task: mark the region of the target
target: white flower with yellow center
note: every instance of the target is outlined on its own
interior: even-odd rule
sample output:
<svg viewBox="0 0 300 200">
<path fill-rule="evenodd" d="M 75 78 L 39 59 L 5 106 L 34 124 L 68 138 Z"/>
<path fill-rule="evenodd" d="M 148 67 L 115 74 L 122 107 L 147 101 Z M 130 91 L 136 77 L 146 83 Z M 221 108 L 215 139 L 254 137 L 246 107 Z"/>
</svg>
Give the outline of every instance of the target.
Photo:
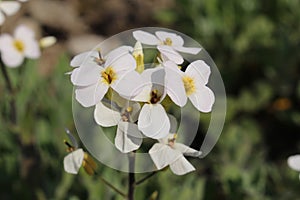
<svg viewBox="0 0 300 200">
<path fill-rule="evenodd" d="M 142 142 L 142 135 L 138 129 L 137 125 L 133 122 L 137 121 L 140 108 L 140 104 L 135 102 L 130 102 L 126 101 L 121 107 L 113 102 L 109 102 L 111 108 L 107 107 L 101 102 L 96 104 L 94 112 L 94 118 L 97 124 L 101 126 L 106 127 L 117 126 L 117 132 L 115 138 L 115 147 L 123 153 L 127 153 L 136 150 L 141 146 Z"/>
<path fill-rule="evenodd" d="M 101 101 L 110 87 L 120 95 L 125 98 L 129 99 L 135 96 L 140 92 L 139 87 L 142 83 L 142 80 L 139 73 L 135 72 L 136 66 L 136 61 L 129 51 L 132 51 L 132 47 L 126 46 L 122 46 L 108 53 L 103 59 L 99 52 L 95 51 L 87 52 L 80 54 L 72 59 L 71 66 L 76 67 L 71 74 L 71 80 L 74 85 L 77 86 L 75 90 L 75 96 L 78 102 L 85 107 L 89 107 L 95 105 Z"/>
<path fill-rule="evenodd" d="M 169 115 L 171 126 L 170 134 L 169 134 L 164 138 L 159 140 L 159 143 L 155 143 L 149 151 L 150 156 L 152 159 L 155 165 L 158 170 L 162 169 L 169 165 L 173 173 L 177 175 L 183 175 L 190 172 L 195 170 L 195 169 L 184 156 L 198 157 L 203 153 L 200 151 L 198 151 L 178 142 L 177 144 L 176 140 L 177 134 L 175 133 L 177 130 L 177 122 L 175 117 Z"/>
<path fill-rule="evenodd" d="M 0 37 L 0 46 L 1 58 L 4 64 L 9 67 L 16 67 L 20 66 L 23 62 L 25 57 L 27 58 L 36 59 L 40 57 L 40 50 L 39 45 L 36 39 L 35 40 L 35 35 L 33 31 L 27 27 L 23 25 L 19 25 L 15 30 L 14 33 L 14 37 L 11 36 L 7 34 L 2 34 Z"/>
<path fill-rule="evenodd" d="M 165 68 L 166 74 L 166 83 L 167 93 L 174 102 L 178 105 L 182 107 L 186 104 L 188 98 L 197 109 L 202 112 L 210 112 L 214 103 L 215 99 L 214 94 L 211 89 L 206 86 L 208 82 L 211 71 L 209 66 L 202 60 L 198 60 L 191 63 L 184 72 L 180 71 L 175 63 L 168 61 L 163 64 Z"/>
<path fill-rule="evenodd" d="M 300 172 L 300 154 L 296 155 L 294 155 L 289 157 L 287 161 L 289 167 L 294 170 Z M 300 173 L 299 175 L 299 180 L 300 178 Z"/>
<path fill-rule="evenodd" d="M 170 60 L 171 60 L 177 64 L 179 64 L 183 63 L 184 59 L 183 58 L 178 52 L 180 52 L 192 54 L 197 54 L 200 52 L 201 48 L 184 47 L 184 41 L 182 37 L 174 33 L 172 33 L 161 31 L 156 31 L 154 35 L 144 31 L 139 30 L 133 32 L 133 35 L 136 40 L 144 44 L 151 45 L 157 45 L 157 48 L 163 56 Z"/>
<path fill-rule="evenodd" d="M 158 68 L 146 69 L 141 75 L 144 81 L 144 85 L 142 85 L 143 91 L 132 100 L 137 101 L 145 102 L 141 110 L 138 120 L 138 127 L 141 132 L 146 136 L 155 139 L 159 139 L 165 137 L 168 133 L 170 128 L 170 124 L 169 119 L 165 110 L 163 106 L 160 104 L 166 95 L 165 89 L 164 84 L 165 86 L 165 73 L 163 68 L 157 67 Z"/>
<path fill-rule="evenodd" d="M 68 142 L 66 140 L 64 141 L 67 146 L 67 150 L 69 153 L 68 155 L 64 157 L 64 162 L 63 160 L 64 165 L 64 169 L 67 173 L 76 174 L 77 174 L 81 166 L 82 166 L 89 175 L 93 175 L 95 173 L 97 166 L 93 159 L 85 152 L 80 148 L 78 148 L 78 144 L 76 140 L 73 135 L 72 135 L 68 129 L 66 129 L 66 132 L 72 144 L 72 145 Z"/>
</svg>

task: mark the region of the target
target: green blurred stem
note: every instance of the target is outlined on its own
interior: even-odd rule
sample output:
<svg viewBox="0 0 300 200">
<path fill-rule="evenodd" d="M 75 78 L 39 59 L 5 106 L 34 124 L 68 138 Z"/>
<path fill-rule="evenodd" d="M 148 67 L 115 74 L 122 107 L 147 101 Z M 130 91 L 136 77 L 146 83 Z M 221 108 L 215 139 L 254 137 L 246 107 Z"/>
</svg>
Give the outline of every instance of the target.
<svg viewBox="0 0 300 200">
<path fill-rule="evenodd" d="M 16 106 L 14 97 L 14 93 L 11 81 L 7 72 L 6 67 L 0 58 L 0 65 L 2 73 L 3 76 L 6 84 L 6 87 L 10 95 L 10 119 L 13 125 L 16 125 L 17 123 L 16 110 Z"/>
<path fill-rule="evenodd" d="M 130 152 L 128 156 L 129 162 L 129 171 L 128 188 L 128 200 L 134 200 L 135 181 L 135 172 L 134 174 L 135 168 L 135 152 Z"/>
<path fill-rule="evenodd" d="M 142 183 L 148 179 L 150 178 L 158 172 L 155 171 L 147 175 L 141 179 L 136 182 L 135 185 L 138 185 Z"/>
<path fill-rule="evenodd" d="M 113 190 L 125 198 L 126 198 L 126 194 L 124 193 L 120 190 L 114 186 L 105 179 L 103 177 L 99 176 L 99 179 L 105 184 Z"/>
</svg>

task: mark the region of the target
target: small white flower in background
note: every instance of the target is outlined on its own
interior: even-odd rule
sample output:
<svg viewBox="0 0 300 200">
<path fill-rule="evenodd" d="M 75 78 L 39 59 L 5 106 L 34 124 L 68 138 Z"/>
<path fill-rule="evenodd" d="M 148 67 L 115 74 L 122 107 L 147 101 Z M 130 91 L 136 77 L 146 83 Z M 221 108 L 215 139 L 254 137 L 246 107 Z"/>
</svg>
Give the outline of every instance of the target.
<svg viewBox="0 0 300 200">
<path fill-rule="evenodd" d="M 294 170 L 300 172 L 300 154 L 296 155 L 295 155 L 288 157 L 288 158 L 287 162 L 289 167 Z M 300 178 L 300 173 L 299 175 L 299 180 Z"/>
<path fill-rule="evenodd" d="M 141 146 L 142 142 L 142 135 L 138 129 L 137 125 L 133 122 L 137 121 L 140 108 L 140 104 L 135 102 L 129 102 L 127 101 L 120 107 L 113 102 L 108 103 L 112 109 L 111 109 L 106 106 L 101 102 L 96 104 L 94 112 L 94 118 L 97 124 L 101 126 L 106 127 L 117 126 L 117 132 L 115 138 L 115 147 L 123 153 L 127 153 L 136 150 Z"/>
<path fill-rule="evenodd" d="M 214 94 L 211 89 L 206 86 L 208 82 L 211 71 L 209 66 L 205 62 L 201 60 L 197 60 L 188 65 L 187 69 L 183 72 L 179 70 L 177 65 L 170 61 L 164 63 L 166 74 L 166 83 L 167 93 L 173 101 L 175 103 L 180 106 L 184 106 L 187 101 L 188 97 L 192 103 L 196 108 L 198 110 L 202 112 L 210 112 L 214 103 L 215 99 Z"/>
<path fill-rule="evenodd" d="M 86 153 L 80 148 L 78 148 L 78 144 L 76 140 L 73 135 L 72 135 L 68 129 L 66 129 L 66 132 L 72 144 L 72 145 L 66 141 L 64 141 L 67 146 L 68 146 L 67 151 L 71 153 L 64 157 L 64 162 L 63 160 L 64 166 L 64 170 L 68 173 L 73 174 L 77 174 L 81 166 L 83 166 L 85 170 L 89 175 L 93 175 L 94 174 L 97 167 L 97 166 L 93 159 Z"/>
<path fill-rule="evenodd" d="M 173 116 L 169 115 L 171 124 L 171 128 L 170 133 L 167 137 L 159 140 L 159 143 L 155 143 L 149 151 L 150 156 L 158 170 L 162 169 L 169 165 L 172 172 L 177 175 L 183 175 L 190 172 L 195 170 L 195 169 L 184 156 L 198 157 L 203 153 L 200 151 L 198 151 L 178 142 L 177 144 L 176 140 L 177 134 L 175 133 L 177 128 L 177 124 L 176 120 Z"/>
<path fill-rule="evenodd" d="M 110 87 L 123 97 L 129 99 L 137 95 L 142 89 L 138 86 L 142 84 L 142 80 L 139 73 L 135 72 L 136 66 L 136 62 L 133 56 L 128 52 L 132 51 L 132 47 L 126 46 L 122 46 L 108 53 L 103 59 L 99 52 L 95 51 L 82 53 L 74 57 L 71 62 L 71 66 L 76 67 L 72 72 L 71 77 L 71 81 L 76 86 L 75 92 L 77 101 L 84 107 L 89 107 L 95 105 L 101 101 Z"/>
<path fill-rule="evenodd" d="M 3 24 L 7 16 L 10 16 L 15 14 L 19 10 L 21 5 L 20 4 L 19 2 L 15 1 L 4 1 L 0 0 L 0 27 Z"/>
<path fill-rule="evenodd" d="M 184 45 L 184 41 L 182 37 L 174 33 L 165 32 L 163 31 L 159 31 L 155 32 L 155 35 L 149 33 L 144 31 L 139 30 L 133 32 L 133 37 L 138 41 L 144 44 L 151 45 L 157 45 L 157 49 L 159 50 L 161 54 L 170 60 L 171 60 L 177 64 L 182 64 L 184 60 L 183 61 L 183 57 L 177 52 L 180 52 L 192 54 L 197 54 L 200 52 L 201 48 L 186 47 L 182 46 Z"/>
<path fill-rule="evenodd" d="M 15 30 L 14 32 L 14 36 L 12 37 L 11 35 L 7 34 L 2 34 L 0 37 L 0 46 L 1 58 L 4 64 L 9 67 L 16 67 L 20 66 L 23 62 L 25 58 L 36 59 L 40 57 L 40 48 L 35 36 L 34 32 L 29 28 L 23 25 L 19 25 Z"/>
<path fill-rule="evenodd" d="M 169 133 L 170 125 L 169 119 L 166 112 L 164 108 L 160 103 L 162 102 L 166 95 L 165 86 L 164 88 L 165 82 L 165 74 L 164 69 L 160 67 L 158 67 L 151 69 L 146 69 L 141 75 L 144 81 L 143 89 L 142 92 L 133 99 L 135 101 L 145 102 L 141 110 L 138 120 L 138 127 L 142 132 L 145 136 L 156 139 L 164 138 Z"/>
</svg>

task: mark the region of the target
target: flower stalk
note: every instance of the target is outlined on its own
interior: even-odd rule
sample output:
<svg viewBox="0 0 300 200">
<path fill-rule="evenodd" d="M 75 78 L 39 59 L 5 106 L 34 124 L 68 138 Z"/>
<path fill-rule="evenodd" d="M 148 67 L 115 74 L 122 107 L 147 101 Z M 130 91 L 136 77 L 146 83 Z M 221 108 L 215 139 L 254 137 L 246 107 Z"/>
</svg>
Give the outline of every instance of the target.
<svg viewBox="0 0 300 200">
<path fill-rule="evenodd" d="M 135 171 L 134 173 L 135 167 L 135 152 L 130 152 L 128 156 L 129 162 L 129 170 L 128 187 L 128 200 L 134 200 L 135 183 Z"/>
</svg>

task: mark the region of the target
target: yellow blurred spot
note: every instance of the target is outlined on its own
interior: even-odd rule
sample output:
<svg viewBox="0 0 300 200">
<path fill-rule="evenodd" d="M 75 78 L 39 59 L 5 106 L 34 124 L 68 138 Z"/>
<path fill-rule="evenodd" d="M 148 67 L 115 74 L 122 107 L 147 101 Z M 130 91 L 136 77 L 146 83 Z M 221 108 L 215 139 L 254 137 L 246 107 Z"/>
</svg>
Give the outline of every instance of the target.
<svg viewBox="0 0 300 200">
<path fill-rule="evenodd" d="M 196 90 L 194 79 L 188 76 L 184 76 L 182 79 L 184 84 L 184 86 L 187 96 L 188 96 L 194 93 Z"/>
<path fill-rule="evenodd" d="M 276 100 L 274 101 L 276 102 L 274 102 L 272 107 L 274 107 L 272 108 L 278 111 L 284 111 L 288 109 L 292 106 L 291 101 L 287 98 L 280 98 Z"/>
<path fill-rule="evenodd" d="M 131 113 L 133 109 L 130 105 L 129 107 L 127 107 L 126 111 L 130 113 L 130 111 Z"/>
<path fill-rule="evenodd" d="M 20 40 L 14 40 L 13 44 L 17 51 L 21 52 L 22 54 L 24 51 L 25 47 L 24 43 Z"/>
</svg>

